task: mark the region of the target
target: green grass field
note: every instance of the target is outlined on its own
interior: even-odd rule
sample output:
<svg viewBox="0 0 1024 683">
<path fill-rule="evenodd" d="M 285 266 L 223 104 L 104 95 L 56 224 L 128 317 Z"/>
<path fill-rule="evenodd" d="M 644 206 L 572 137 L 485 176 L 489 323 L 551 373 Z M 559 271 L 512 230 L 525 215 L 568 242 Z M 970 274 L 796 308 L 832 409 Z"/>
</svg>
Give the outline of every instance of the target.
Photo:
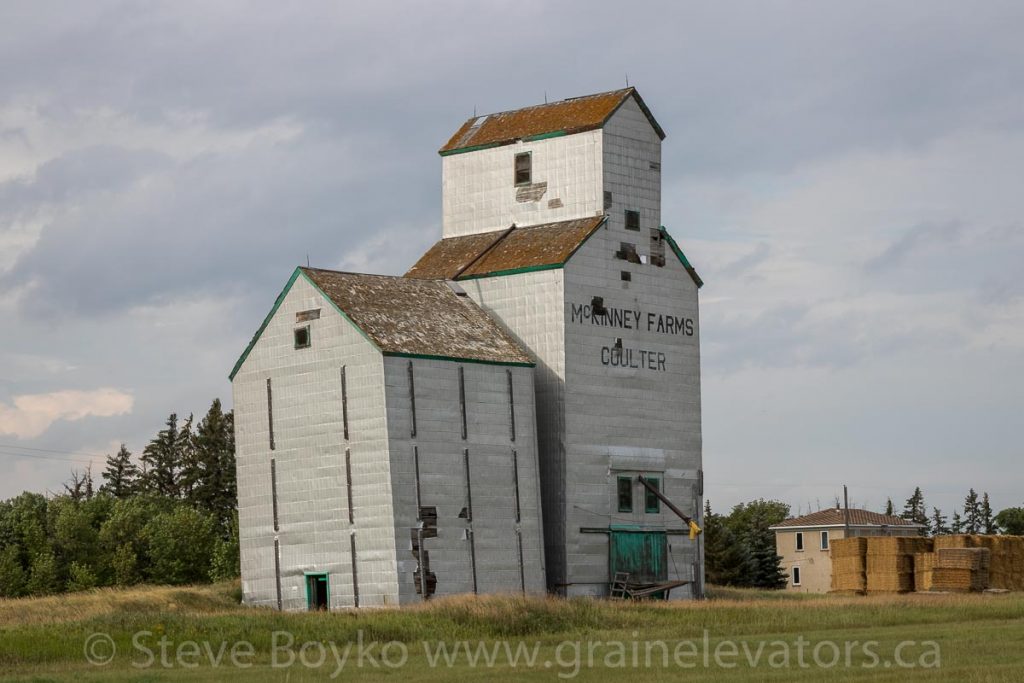
<svg viewBox="0 0 1024 683">
<path fill-rule="evenodd" d="M 498 597 L 439 599 L 423 607 L 352 612 L 284 614 L 238 606 L 236 586 L 226 584 L 190 588 L 144 587 L 124 591 L 104 590 L 59 597 L 0 601 L 0 681 L 199 681 L 442 680 L 446 681 L 569 680 L 645 681 L 660 680 L 788 681 L 869 680 L 1024 681 L 1024 594 L 815 597 L 720 589 L 702 603 L 638 603 Z M 111 662 L 90 663 L 86 651 L 93 657 Z"/>
</svg>

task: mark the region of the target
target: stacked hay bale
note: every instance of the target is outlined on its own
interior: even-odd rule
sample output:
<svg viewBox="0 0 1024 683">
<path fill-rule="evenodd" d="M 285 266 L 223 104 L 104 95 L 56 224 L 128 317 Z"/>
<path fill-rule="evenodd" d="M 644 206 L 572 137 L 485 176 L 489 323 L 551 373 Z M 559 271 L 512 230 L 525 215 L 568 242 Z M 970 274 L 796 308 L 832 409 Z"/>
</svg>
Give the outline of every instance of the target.
<svg viewBox="0 0 1024 683">
<path fill-rule="evenodd" d="M 925 552 L 923 553 L 915 553 L 914 558 L 914 589 L 919 592 L 924 591 L 928 591 L 932 590 L 933 572 L 936 554 L 932 552 Z"/>
<path fill-rule="evenodd" d="M 980 591 L 989 587 L 989 575 L 991 552 L 988 548 L 978 547 L 976 548 L 941 548 L 935 552 L 935 564 L 932 574 L 932 590 L 953 591 L 957 592 Z"/>
<path fill-rule="evenodd" d="M 1024 590 L 1024 537 L 1013 536 L 970 535 L 960 534 L 959 535 L 939 536 L 934 539 L 936 551 L 943 549 L 986 548 L 990 551 L 989 585 L 993 588 L 1012 590 Z"/>
<path fill-rule="evenodd" d="M 867 539 L 860 537 L 834 539 L 829 543 L 832 566 L 832 582 L 831 586 L 833 592 L 854 592 L 862 594 L 866 591 L 866 565 Z"/>
<path fill-rule="evenodd" d="M 869 537 L 867 545 L 866 586 L 868 593 L 910 592 L 914 590 L 914 554 L 919 553 L 930 552 L 932 548 L 931 539 L 919 537 Z"/>
</svg>

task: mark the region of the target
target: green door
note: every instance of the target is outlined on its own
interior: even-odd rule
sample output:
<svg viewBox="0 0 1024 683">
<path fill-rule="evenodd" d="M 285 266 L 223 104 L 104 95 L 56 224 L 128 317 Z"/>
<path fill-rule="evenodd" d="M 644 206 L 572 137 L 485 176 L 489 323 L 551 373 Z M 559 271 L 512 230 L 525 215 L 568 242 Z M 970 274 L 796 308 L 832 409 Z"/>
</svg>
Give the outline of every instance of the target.
<svg viewBox="0 0 1024 683">
<path fill-rule="evenodd" d="M 629 574 L 631 583 L 657 583 L 667 581 L 667 534 L 663 531 L 645 531 L 633 529 L 612 528 L 610 529 L 609 578 L 613 577 L 618 572 L 625 572 Z"/>
<path fill-rule="evenodd" d="M 307 601 L 308 609 L 312 611 L 325 611 L 329 609 L 329 586 L 327 573 L 307 573 L 306 577 Z"/>
</svg>

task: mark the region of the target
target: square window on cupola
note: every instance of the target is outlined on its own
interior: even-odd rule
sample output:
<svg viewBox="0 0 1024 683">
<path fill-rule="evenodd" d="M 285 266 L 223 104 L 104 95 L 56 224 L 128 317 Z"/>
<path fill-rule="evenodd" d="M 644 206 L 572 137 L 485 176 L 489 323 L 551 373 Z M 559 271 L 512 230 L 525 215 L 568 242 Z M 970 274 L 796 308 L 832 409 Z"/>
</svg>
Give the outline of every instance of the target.
<svg viewBox="0 0 1024 683">
<path fill-rule="evenodd" d="M 514 164 L 514 178 L 516 186 L 532 184 L 532 157 L 530 152 L 516 154 Z"/>
</svg>

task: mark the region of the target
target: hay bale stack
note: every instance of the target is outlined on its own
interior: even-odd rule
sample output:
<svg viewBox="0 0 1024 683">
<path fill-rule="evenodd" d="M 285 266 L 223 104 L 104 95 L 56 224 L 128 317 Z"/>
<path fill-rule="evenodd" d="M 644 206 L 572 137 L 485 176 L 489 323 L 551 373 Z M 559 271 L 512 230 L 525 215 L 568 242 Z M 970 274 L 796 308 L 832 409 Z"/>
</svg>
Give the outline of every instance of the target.
<svg viewBox="0 0 1024 683">
<path fill-rule="evenodd" d="M 933 570 L 935 565 L 936 553 L 915 553 L 914 558 L 914 586 L 916 591 L 928 591 L 932 589 L 933 581 Z"/>
<path fill-rule="evenodd" d="M 941 548 L 935 552 L 935 564 L 932 574 L 932 589 L 961 592 L 980 591 L 989 587 L 989 571 L 991 563 L 991 552 L 989 548 L 981 547 L 969 548 Z"/>
<path fill-rule="evenodd" d="M 831 540 L 830 545 L 830 555 L 832 563 L 832 582 L 831 586 L 833 592 L 849 592 L 864 593 L 866 589 L 866 563 L 867 539 L 858 537 Z"/>
<path fill-rule="evenodd" d="M 908 592 L 914 590 L 914 554 L 932 551 L 931 539 L 920 537 L 869 537 L 867 545 L 867 564 L 866 569 L 867 593 Z"/>
<path fill-rule="evenodd" d="M 1024 536 L 960 535 L 942 536 L 934 538 L 936 550 L 955 548 L 987 548 L 990 552 L 989 581 L 989 587 L 1010 590 L 1024 590 Z"/>
</svg>

